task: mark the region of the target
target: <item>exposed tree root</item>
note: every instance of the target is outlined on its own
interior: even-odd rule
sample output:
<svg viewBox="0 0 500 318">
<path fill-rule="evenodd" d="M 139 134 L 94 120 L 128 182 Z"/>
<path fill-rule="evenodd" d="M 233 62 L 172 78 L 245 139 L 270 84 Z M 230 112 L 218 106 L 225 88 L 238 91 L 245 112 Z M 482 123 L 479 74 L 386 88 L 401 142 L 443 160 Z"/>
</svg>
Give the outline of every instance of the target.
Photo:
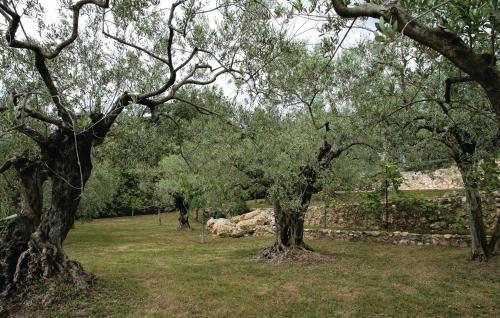
<svg viewBox="0 0 500 318">
<path fill-rule="evenodd" d="M 177 227 L 177 231 L 186 231 L 191 229 L 190 225 L 188 221 L 184 221 L 186 222 L 179 222 L 179 223 Z"/>
<path fill-rule="evenodd" d="M 16 268 L 11 284 L 2 291 L 2 295 L 0 299 L 3 307 L 0 307 L 0 317 L 3 318 L 1 312 L 5 316 L 7 312 L 12 313 L 27 308 L 41 306 L 49 306 L 79 294 L 87 292 L 90 288 L 94 280 L 94 276 L 84 271 L 81 265 L 75 261 L 69 260 L 62 250 L 51 244 L 46 241 L 36 240 L 32 239 L 29 243 L 28 249 L 23 252 L 19 257 L 17 261 Z"/>
<path fill-rule="evenodd" d="M 478 250 L 470 254 L 469 259 L 471 261 L 487 262 L 488 260 L 488 256 L 480 251 Z"/>
</svg>

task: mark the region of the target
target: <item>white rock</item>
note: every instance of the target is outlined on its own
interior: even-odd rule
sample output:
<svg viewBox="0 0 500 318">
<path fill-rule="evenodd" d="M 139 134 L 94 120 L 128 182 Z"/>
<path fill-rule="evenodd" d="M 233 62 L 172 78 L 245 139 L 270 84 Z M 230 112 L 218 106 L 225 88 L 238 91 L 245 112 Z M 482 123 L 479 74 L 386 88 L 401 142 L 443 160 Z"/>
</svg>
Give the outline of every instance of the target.
<svg viewBox="0 0 500 318">
<path fill-rule="evenodd" d="M 207 228 L 210 233 L 215 234 L 221 237 L 224 237 L 229 236 L 233 233 L 235 225 L 235 224 L 230 221 L 230 220 L 223 218 L 219 218 L 221 219 L 211 219 L 207 221 Z"/>
</svg>

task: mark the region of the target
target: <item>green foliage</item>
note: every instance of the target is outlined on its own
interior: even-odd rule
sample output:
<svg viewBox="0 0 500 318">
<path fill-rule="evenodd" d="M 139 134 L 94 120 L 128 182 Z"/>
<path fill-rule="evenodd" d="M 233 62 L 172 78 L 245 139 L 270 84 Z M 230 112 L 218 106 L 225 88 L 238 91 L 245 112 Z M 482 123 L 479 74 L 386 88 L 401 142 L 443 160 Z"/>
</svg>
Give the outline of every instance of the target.
<svg viewBox="0 0 500 318">
<path fill-rule="evenodd" d="M 229 213 L 231 216 L 235 216 L 240 215 L 247 213 L 251 211 L 249 207 L 247 206 L 246 201 L 242 200 L 239 200 L 234 206 L 229 209 Z"/>
<path fill-rule="evenodd" d="M 226 213 L 222 211 L 218 210 L 217 210 L 212 213 L 212 217 L 215 219 L 226 218 Z"/>
<path fill-rule="evenodd" d="M 481 176 L 481 190 L 483 191 L 490 192 L 499 191 L 500 187 L 500 166 L 498 161 L 495 159 L 500 157 L 496 152 L 492 156 L 488 157 L 481 163 L 479 168 Z"/>
<path fill-rule="evenodd" d="M 380 220 L 383 215 L 384 210 L 384 206 L 382 200 L 385 194 L 384 189 L 380 189 L 376 191 L 370 192 L 366 195 L 362 197 L 361 202 L 365 210 L 366 215 L 371 219 L 376 220 Z"/>
<path fill-rule="evenodd" d="M 12 183 L 9 179 L 13 178 L 13 172 L 5 172 L 4 176 L 0 176 L 0 219 L 13 214 L 19 213 L 20 209 L 19 202 L 19 194 L 17 193 L 17 189 Z"/>
<path fill-rule="evenodd" d="M 454 212 L 456 213 L 448 213 L 445 219 L 446 224 L 447 223 L 449 231 L 452 233 L 469 233 L 469 227 L 468 222 L 463 222 L 468 218 L 468 214 L 466 210 L 467 209 L 460 209 L 456 211 Z"/>
<path fill-rule="evenodd" d="M 397 206 L 398 210 L 404 211 L 409 215 L 413 217 L 429 217 L 437 213 L 438 210 L 443 209 L 451 209 L 451 205 L 445 205 L 430 201 L 424 198 L 409 196 L 405 194 L 401 192 L 392 198 L 392 203 Z"/>
<path fill-rule="evenodd" d="M 121 182 L 119 174 L 110 167 L 99 163 L 96 163 L 94 167 L 92 174 L 85 188 L 78 210 L 78 217 L 82 220 L 94 218 L 100 216 L 110 216 L 110 211 L 106 210 L 111 204 L 118 192 L 118 187 L 120 186 Z"/>
<path fill-rule="evenodd" d="M 391 196 L 388 203 L 390 208 L 391 205 L 395 205 L 397 211 L 403 211 L 409 217 L 416 219 L 421 217 L 430 218 L 435 215 L 440 211 L 446 215 L 452 215 L 451 210 L 452 208 L 450 204 L 443 204 L 435 201 L 429 200 L 424 197 L 411 195 L 404 192 L 397 192 Z M 374 220 L 382 220 L 385 212 L 385 203 L 384 201 L 385 193 L 383 188 L 370 192 L 363 196 L 360 196 L 360 202 L 363 206 L 368 217 Z M 458 229 L 464 223 L 459 213 L 449 219 L 450 226 Z"/>
<path fill-rule="evenodd" d="M 399 187 L 403 180 L 399 166 L 393 162 L 383 161 L 374 166 L 375 173 L 371 174 L 370 179 L 376 190 L 368 193 L 367 195 L 362 198 L 362 204 L 364 205 L 367 216 L 373 219 L 380 219 L 383 214 L 384 210 L 382 202 L 386 195 L 389 196 L 390 186 L 395 190 L 397 194 L 396 197 L 405 196 L 399 193 Z"/>
<path fill-rule="evenodd" d="M 403 181 L 399 165 L 395 163 L 387 161 L 383 161 L 374 166 L 374 173 L 370 177 L 371 181 L 375 183 L 376 187 L 380 188 L 384 194 L 386 187 L 388 192 L 390 186 L 398 193 L 399 187 Z"/>
<path fill-rule="evenodd" d="M 158 167 L 159 169 L 158 173 L 161 179 L 156 184 L 156 188 L 155 190 L 156 196 L 166 203 L 172 204 L 174 195 L 179 194 L 186 198 L 193 195 L 197 192 L 197 187 L 201 185 L 201 181 L 196 174 L 192 173 L 191 169 L 184 159 L 176 155 L 172 155 L 165 157 L 161 160 Z"/>
</svg>

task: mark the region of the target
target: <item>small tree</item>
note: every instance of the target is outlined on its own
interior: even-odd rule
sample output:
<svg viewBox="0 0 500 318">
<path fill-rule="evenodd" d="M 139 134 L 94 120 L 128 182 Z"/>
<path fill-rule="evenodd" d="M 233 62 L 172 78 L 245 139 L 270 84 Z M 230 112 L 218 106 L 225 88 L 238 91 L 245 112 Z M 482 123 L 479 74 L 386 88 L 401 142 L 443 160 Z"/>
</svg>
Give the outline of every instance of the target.
<svg viewBox="0 0 500 318">
<path fill-rule="evenodd" d="M 179 219 L 177 230 L 186 230 L 190 228 L 189 217 L 190 202 L 193 201 L 193 205 L 197 206 L 199 188 L 201 187 L 201 180 L 199 176 L 194 173 L 184 159 L 177 155 L 170 155 L 162 159 L 159 165 L 159 175 L 160 179 L 156 184 L 156 194 L 163 202 L 172 204 L 179 212 Z"/>
<path fill-rule="evenodd" d="M 366 112 L 367 118 L 371 117 L 370 124 L 384 127 L 387 144 L 392 144 L 391 148 L 392 156 L 404 162 L 405 152 L 434 151 L 443 158 L 454 161 L 459 168 L 465 188 L 470 219 L 470 225 L 472 240 L 471 259 L 484 260 L 494 253 L 495 245 L 498 238 L 498 226 L 494 229 L 491 242 L 487 241 L 481 206 L 479 164 L 481 160 L 495 157 L 498 143 L 498 132 L 492 112 L 480 90 L 454 90 L 452 95 L 448 87 L 444 88 L 434 85 L 452 72 L 451 66 L 445 63 L 437 63 L 425 53 L 411 48 L 397 50 L 392 46 L 390 50 L 384 50 L 372 55 L 365 51 L 362 62 L 377 68 L 378 73 L 366 74 L 361 83 L 372 80 L 373 84 L 371 89 L 353 97 L 361 113 Z M 411 58 L 417 61 L 417 65 L 410 65 Z M 353 50 L 355 55 L 360 53 Z"/>
</svg>

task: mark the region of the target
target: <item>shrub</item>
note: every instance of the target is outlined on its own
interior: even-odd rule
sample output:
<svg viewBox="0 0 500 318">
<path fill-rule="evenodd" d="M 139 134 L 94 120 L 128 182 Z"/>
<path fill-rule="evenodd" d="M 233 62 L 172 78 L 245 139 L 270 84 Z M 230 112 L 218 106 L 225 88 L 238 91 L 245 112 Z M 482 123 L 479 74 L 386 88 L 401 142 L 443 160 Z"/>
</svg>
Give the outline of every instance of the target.
<svg viewBox="0 0 500 318">
<path fill-rule="evenodd" d="M 250 212 L 250 210 L 245 201 L 243 200 L 239 200 L 233 208 L 229 210 L 230 215 L 235 216 L 244 214 Z"/>
<path fill-rule="evenodd" d="M 368 218 L 376 220 L 376 219 L 380 219 L 383 213 L 383 205 L 381 201 L 384 195 L 384 191 L 382 190 L 371 192 L 362 197 L 361 202 L 365 210 L 365 212 Z"/>
<path fill-rule="evenodd" d="M 226 218 L 226 214 L 222 211 L 214 211 L 213 214 L 213 218 L 215 219 Z"/>
<path fill-rule="evenodd" d="M 460 209 L 453 214 L 448 214 L 445 220 L 448 224 L 448 228 L 452 233 L 456 233 L 465 234 L 469 233 L 469 227 L 468 222 L 464 222 L 464 220 L 467 220 L 467 213 L 464 209 Z"/>
<path fill-rule="evenodd" d="M 413 197 L 400 193 L 392 199 L 393 204 L 397 206 L 399 210 L 405 211 L 410 215 L 414 217 L 428 217 L 433 215 L 437 213 L 438 209 L 442 207 L 440 204 L 433 202 L 420 198 Z"/>
</svg>

